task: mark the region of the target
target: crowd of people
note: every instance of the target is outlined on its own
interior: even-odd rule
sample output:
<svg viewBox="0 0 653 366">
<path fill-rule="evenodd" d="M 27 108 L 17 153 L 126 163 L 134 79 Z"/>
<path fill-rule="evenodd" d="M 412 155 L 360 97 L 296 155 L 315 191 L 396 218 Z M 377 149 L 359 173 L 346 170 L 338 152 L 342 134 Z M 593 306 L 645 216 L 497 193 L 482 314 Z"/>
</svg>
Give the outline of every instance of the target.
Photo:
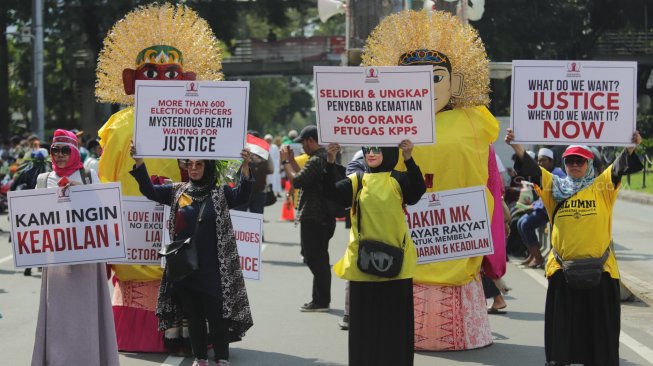
<svg viewBox="0 0 653 366">
<path fill-rule="evenodd" d="M 321 145 L 317 126 L 310 125 L 277 137 L 250 132 L 253 141 L 266 140 L 266 154 L 255 154 L 248 144 L 241 153 L 241 163 L 229 183 L 219 176 L 222 163 L 213 160 L 140 158 L 133 143 L 135 107 L 129 106 L 113 115 L 98 132 L 99 141 L 86 144 L 92 155 L 87 162 L 77 133 L 57 129 L 48 148 L 31 139 L 2 146 L 3 169 L 25 165 L 15 180 L 25 189 L 120 181 L 123 195 L 137 195 L 170 207 L 169 226 L 170 240 L 191 257 L 186 263 L 166 259 L 165 266 L 119 265 L 79 264 L 44 268 L 32 365 L 118 365 L 118 352 L 183 352 L 194 356 L 193 366 L 209 366 L 208 345 L 212 345 L 217 366 L 230 366 L 229 343 L 241 339 L 254 324 L 229 213 L 230 208 L 262 214 L 270 194 L 293 204 L 300 230 L 301 255 L 313 278 L 310 298 L 298 308 L 300 312 L 330 312 L 332 272 L 348 282 L 345 316 L 339 324 L 349 331 L 348 353 L 350 366 L 413 365 L 414 351 L 444 351 L 477 349 L 493 343 L 488 315 L 506 313 L 506 249 L 515 241 L 527 257 L 522 264 L 530 269 L 544 266 L 549 283 L 545 308 L 545 352 L 548 365 L 584 364 L 617 366 L 619 337 L 619 277 L 614 251 L 610 249 L 612 209 L 622 176 L 642 168 L 633 150 L 642 138 L 635 132 L 630 146 L 601 172 L 589 147 L 572 145 L 562 153 L 564 171 L 555 167 L 553 150 L 544 147 L 530 156 L 508 129 L 504 140 L 514 148 L 514 171 L 521 178 L 518 199 L 510 203 L 500 172 L 501 162 L 492 146 L 500 135 L 498 120 L 489 112 L 489 74 L 487 54 L 475 31 L 449 14 L 406 11 L 386 17 L 371 34 L 361 60 L 365 66 L 400 66 L 427 65 L 433 68 L 436 144 L 415 146 L 408 138 L 391 147 L 363 146 L 350 162 L 343 162 L 339 144 Z M 207 24 L 187 7 L 152 4 L 126 15 L 110 32 L 98 62 L 97 95 L 100 101 L 132 105 L 136 80 L 222 80 L 219 53 L 206 53 L 220 47 Z M 480 186 L 485 188 L 485 202 L 472 202 L 488 209 L 494 253 L 419 264 L 404 212 L 425 194 Z M 345 208 L 349 206 L 350 238 L 344 253 L 332 268 L 328 245 Z M 537 229 L 549 221 L 552 251 L 543 259 Z M 176 25 L 165 38 L 153 30 L 168 21 Z M 580 275 L 572 269 L 579 261 L 593 269 Z M 115 289 L 111 302 L 106 282 L 109 271 Z"/>
</svg>

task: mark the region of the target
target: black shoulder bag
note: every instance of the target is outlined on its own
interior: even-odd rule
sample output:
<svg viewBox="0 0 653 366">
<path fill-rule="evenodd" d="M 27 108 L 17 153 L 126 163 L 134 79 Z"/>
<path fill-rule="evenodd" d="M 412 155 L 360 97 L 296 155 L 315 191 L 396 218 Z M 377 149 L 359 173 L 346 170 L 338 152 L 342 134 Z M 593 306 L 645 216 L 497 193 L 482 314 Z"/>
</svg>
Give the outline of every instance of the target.
<svg viewBox="0 0 653 366">
<path fill-rule="evenodd" d="M 357 266 L 361 272 L 387 278 L 396 277 L 401 271 L 404 256 L 405 240 L 405 235 L 401 248 L 378 241 L 374 240 L 361 240 L 361 225 L 360 202 L 359 198 L 362 187 L 362 182 L 363 174 L 359 172 L 357 175 L 358 186 L 356 195 L 355 208 L 357 216 L 357 224 L 359 244 L 358 253 Z"/>
<path fill-rule="evenodd" d="M 199 224 L 202 222 L 202 216 L 206 203 L 212 198 L 208 197 L 202 202 L 192 236 L 185 239 L 180 239 L 173 241 L 159 251 L 159 255 L 166 258 L 166 272 L 168 280 L 172 282 L 179 282 L 194 272 L 199 269 L 197 247 L 195 238 Z"/>
<path fill-rule="evenodd" d="M 595 287 L 600 283 L 604 265 L 609 256 L 610 248 L 609 245 L 601 258 L 587 258 L 568 260 L 563 260 L 553 247 L 552 252 L 555 259 L 561 267 L 566 281 L 569 286 L 574 289 L 590 289 Z M 557 203 L 552 216 L 552 227 L 557 213 L 566 200 Z"/>
</svg>

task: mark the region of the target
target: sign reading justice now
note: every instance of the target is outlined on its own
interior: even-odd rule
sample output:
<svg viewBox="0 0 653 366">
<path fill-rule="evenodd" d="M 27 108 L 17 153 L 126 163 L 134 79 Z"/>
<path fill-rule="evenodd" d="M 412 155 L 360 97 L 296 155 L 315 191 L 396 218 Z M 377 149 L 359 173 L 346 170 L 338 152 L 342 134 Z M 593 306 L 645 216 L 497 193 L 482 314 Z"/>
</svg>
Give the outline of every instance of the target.
<svg viewBox="0 0 653 366">
<path fill-rule="evenodd" d="M 415 144 L 435 144 L 433 93 L 433 66 L 389 67 L 326 67 L 314 67 L 317 124 L 319 131 L 318 135 L 320 143 L 338 143 L 342 145 L 364 145 L 395 146 L 404 139 L 409 139 Z"/>
<path fill-rule="evenodd" d="M 52 188 L 9 192 L 9 212 L 15 268 L 56 265 L 103 262 L 125 258 L 126 252 L 122 222 L 122 212 L 119 183 L 106 183 L 72 186 L 68 189 Z"/>
<path fill-rule="evenodd" d="M 637 62 L 567 61 L 548 61 L 514 60 L 512 80 L 512 104 L 511 123 L 515 136 L 515 143 L 569 144 L 606 145 L 629 145 L 636 127 L 636 92 Z"/>
<path fill-rule="evenodd" d="M 249 81 L 167 81 L 163 84 L 159 81 L 144 81 L 140 80 L 136 82 L 135 103 L 135 122 L 134 141 L 138 157 L 205 159 L 240 159 L 240 153 L 244 146 L 247 127 L 248 111 Z"/>
</svg>

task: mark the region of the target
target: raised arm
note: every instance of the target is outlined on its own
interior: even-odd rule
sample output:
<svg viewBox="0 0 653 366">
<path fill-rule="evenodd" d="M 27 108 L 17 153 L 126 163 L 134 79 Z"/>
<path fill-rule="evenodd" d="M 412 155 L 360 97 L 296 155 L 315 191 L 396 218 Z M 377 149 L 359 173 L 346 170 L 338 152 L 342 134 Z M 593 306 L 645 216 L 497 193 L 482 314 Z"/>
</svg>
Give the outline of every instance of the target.
<svg viewBox="0 0 653 366">
<path fill-rule="evenodd" d="M 515 152 L 516 158 L 514 165 L 514 168 L 519 176 L 521 176 L 525 179 L 535 184 L 541 185 L 541 180 L 542 172 L 539 166 L 525 151 L 524 147 L 520 144 L 513 144 L 514 136 L 512 129 L 508 128 L 504 141 L 512 147 Z"/>
<path fill-rule="evenodd" d="M 638 156 L 634 152 L 636 148 L 641 142 L 641 136 L 637 130 L 633 135 L 632 140 L 634 145 L 626 147 L 616 158 L 611 167 L 611 176 L 612 182 L 615 188 L 620 184 L 622 176 L 638 172 L 644 168 L 642 163 Z"/>
<path fill-rule="evenodd" d="M 412 157 L 413 143 L 409 140 L 404 140 L 399 144 L 399 148 L 401 149 L 407 171 L 404 177 L 399 182 L 402 188 L 402 193 L 405 204 L 412 205 L 417 203 L 426 191 L 426 187 L 422 172 Z"/>
</svg>

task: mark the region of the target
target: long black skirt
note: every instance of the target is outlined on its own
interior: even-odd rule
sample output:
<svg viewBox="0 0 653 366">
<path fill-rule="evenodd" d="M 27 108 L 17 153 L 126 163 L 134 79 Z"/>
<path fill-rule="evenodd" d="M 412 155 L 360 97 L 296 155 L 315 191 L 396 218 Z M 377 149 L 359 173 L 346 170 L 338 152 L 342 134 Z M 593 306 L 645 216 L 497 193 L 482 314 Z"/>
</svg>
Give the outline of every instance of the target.
<svg viewBox="0 0 653 366">
<path fill-rule="evenodd" d="M 376 366 L 393 365 L 412 366 L 414 357 L 414 323 L 413 290 L 412 279 L 399 280 L 380 282 L 350 282 L 349 343 L 349 366 Z"/>
<path fill-rule="evenodd" d="M 619 366 L 620 302 L 620 293 L 619 280 L 611 278 L 608 272 L 603 272 L 600 284 L 594 288 L 586 290 L 578 290 L 570 288 L 566 283 L 563 272 L 559 270 L 550 278 L 547 292 L 545 314 L 545 350 L 547 362 L 557 365 L 563 365 L 574 363 L 597 366 Z"/>
</svg>

